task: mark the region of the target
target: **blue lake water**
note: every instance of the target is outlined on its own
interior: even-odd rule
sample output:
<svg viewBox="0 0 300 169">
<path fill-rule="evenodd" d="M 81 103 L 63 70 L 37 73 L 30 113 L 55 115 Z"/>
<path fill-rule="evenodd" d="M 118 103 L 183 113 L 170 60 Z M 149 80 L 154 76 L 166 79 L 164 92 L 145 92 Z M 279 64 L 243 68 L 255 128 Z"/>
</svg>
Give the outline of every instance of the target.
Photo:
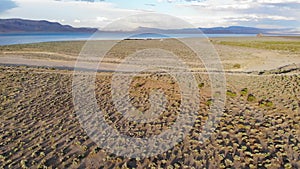
<svg viewBox="0 0 300 169">
<path fill-rule="evenodd" d="M 62 41 L 87 40 L 91 39 L 96 40 L 120 40 L 128 38 L 137 39 L 142 39 L 149 38 L 153 39 L 170 38 L 186 38 L 209 37 L 253 37 L 257 35 L 253 34 L 204 34 L 206 35 L 200 34 L 169 34 L 165 35 L 155 34 L 141 34 L 133 35 L 129 33 L 109 33 L 105 32 L 107 33 L 99 33 L 95 34 L 87 33 L 6 33 L 0 34 L 0 45 L 24 44 L 32 43 L 45 42 Z"/>
</svg>

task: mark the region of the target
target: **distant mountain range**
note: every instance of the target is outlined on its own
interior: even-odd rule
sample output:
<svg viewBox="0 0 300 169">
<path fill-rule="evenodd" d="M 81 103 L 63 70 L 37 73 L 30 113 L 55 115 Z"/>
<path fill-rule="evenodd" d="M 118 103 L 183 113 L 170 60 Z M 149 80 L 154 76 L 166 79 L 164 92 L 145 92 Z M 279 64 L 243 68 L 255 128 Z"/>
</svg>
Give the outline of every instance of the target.
<svg viewBox="0 0 300 169">
<path fill-rule="evenodd" d="M 88 32 L 93 33 L 99 29 L 93 28 L 75 28 L 71 26 L 67 25 L 63 25 L 59 23 L 55 22 L 51 22 L 43 20 L 41 21 L 30 20 L 18 19 L 0 19 L 0 33 L 6 33 L 29 32 Z M 169 30 L 162 29 L 141 27 L 129 32 L 139 33 L 139 32 L 143 33 L 147 32 L 152 33 L 170 34 L 183 33 L 190 34 L 195 33 L 199 33 L 199 29 L 206 34 L 260 34 L 258 33 L 267 34 L 299 34 L 299 31 L 294 31 L 291 29 L 263 29 L 250 27 L 234 26 L 226 27 L 202 28 L 197 28 L 175 29 L 167 29 Z M 116 32 L 123 32 L 121 31 L 113 31 Z M 110 32 L 108 31 L 102 31 L 105 32 Z"/>
<path fill-rule="evenodd" d="M 92 32 L 90 33 L 97 31 L 97 29 L 93 28 L 75 28 L 71 26 L 67 25 L 63 25 L 59 23 L 55 22 L 51 22 L 43 20 L 41 21 L 30 20 L 18 19 L 0 19 L 0 33 L 7 33 L 26 32 Z"/>
<path fill-rule="evenodd" d="M 191 34 L 196 33 L 194 34 L 199 34 L 200 30 L 205 34 L 261 34 L 259 33 L 266 34 L 289 34 L 298 33 L 300 32 L 295 32 L 294 33 L 292 29 L 264 29 L 251 27 L 235 26 L 232 26 L 228 27 L 223 27 L 203 28 L 195 28 L 175 29 L 169 29 L 167 30 L 154 28 L 140 27 L 134 30 L 133 32 L 152 32 L 164 34 L 174 34 L 178 33 L 187 34 Z"/>
<path fill-rule="evenodd" d="M 201 29 L 203 33 L 208 33 L 208 34 L 212 33 L 213 34 L 256 34 L 263 33 L 267 34 L 274 33 L 282 32 L 286 32 L 290 29 L 264 29 L 249 27 L 235 26 L 232 26 L 228 27 L 223 27 L 205 28 L 199 28 Z"/>
</svg>

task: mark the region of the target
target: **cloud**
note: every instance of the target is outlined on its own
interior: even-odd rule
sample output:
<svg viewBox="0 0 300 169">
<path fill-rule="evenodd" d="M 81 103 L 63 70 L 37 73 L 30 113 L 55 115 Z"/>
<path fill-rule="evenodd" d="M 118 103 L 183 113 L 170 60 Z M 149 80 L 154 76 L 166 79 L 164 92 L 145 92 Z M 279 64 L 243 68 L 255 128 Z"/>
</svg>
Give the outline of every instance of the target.
<svg viewBox="0 0 300 169">
<path fill-rule="evenodd" d="M 72 22 L 76 23 L 80 23 L 82 22 L 78 19 L 76 19 Z"/>
<path fill-rule="evenodd" d="M 152 7 L 156 6 L 156 4 L 152 4 L 148 3 L 144 5 L 147 6 L 152 6 Z"/>
<path fill-rule="evenodd" d="M 171 3 L 182 2 L 182 1 L 182 0 L 161 0 L 157 0 L 157 2 L 167 2 Z M 184 1 L 187 2 L 203 2 L 208 0 L 183 0 Z"/>
<path fill-rule="evenodd" d="M 263 3 L 271 3 L 275 4 L 282 3 L 299 3 L 299 1 L 297 0 L 252 0 L 252 2 Z"/>
<path fill-rule="evenodd" d="M 121 19 L 110 24 L 106 27 L 105 26 L 104 30 L 117 31 L 121 30 L 123 31 L 127 31 L 134 30 L 140 27 L 149 28 L 173 29 L 188 28 L 194 28 L 194 26 L 187 22 L 182 19 L 172 16 L 163 14 L 151 13 L 143 13 L 145 14 L 134 15 L 124 18 Z"/>
<path fill-rule="evenodd" d="M 141 12 L 137 10 L 123 9 L 118 7 L 113 3 L 108 2 L 104 1 L 90 2 L 83 1 L 65 0 L 59 0 L 61 1 L 53 0 L 15 0 L 18 5 L 18 8 L 11 9 L 5 13 L 0 14 L 0 17 L 5 18 L 20 18 L 38 20 L 55 20 L 59 21 L 64 20 L 64 24 L 71 25 L 77 27 L 93 27 L 100 28 L 106 26 L 110 22 L 119 18 L 128 16 L 136 14 Z"/>
<path fill-rule="evenodd" d="M 99 22 L 104 22 L 110 20 L 108 18 L 104 17 L 99 16 L 101 17 L 96 17 L 96 20 Z"/>
<path fill-rule="evenodd" d="M 92 2 L 102 2 L 106 0 L 65 0 L 68 1 L 79 1 Z M 62 1 L 64 0 L 60 0 L 58 1 Z"/>
<path fill-rule="evenodd" d="M 17 4 L 11 0 L 1 0 L 0 11 L 0 13 L 2 13 L 6 11 L 14 8 L 17 7 Z"/>
<path fill-rule="evenodd" d="M 213 1 L 203 1 L 199 2 L 195 1 L 188 3 L 177 3 L 176 5 L 180 9 L 184 8 L 192 10 L 199 14 L 195 15 L 198 16 L 198 21 L 193 18 L 191 22 L 205 26 L 211 25 L 215 26 L 238 25 L 250 26 L 265 25 L 269 25 L 280 27 L 284 26 L 286 27 L 291 26 L 295 26 L 300 27 L 299 22 L 299 18 L 300 0 L 228 0 L 226 1 L 216 0 Z M 221 23 L 225 25 L 216 25 Z M 211 19 L 211 22 L 207 21 Z"/>
<path fill-rule="evenodd" d="M 0 18 L 20 18 L 40 20 L 51 20 L 64 21 L 64 24 L 69 24 L 76 27 L 94 27 L 103 28 L 108 24 L 120 18 L 147 12 L 157 12 L 172 15 L 183 19 L 199 27 L 229 26 L 233 25 L 254 26 L 290 27 L 300 27 L 300 1 L 298 0 L 209 0 L 149 0 L 145 1 L 135 0 L 130 0 L 130 3 L 125 1 L 91 0 L 12 0 L 0 0 Z M 138 22 L 128 26 L 133 28 L 139 26 Z M 157 23 L 153 25 L 164 26 L 165 21 L 160 20 L 162 24 Z M 154 24 L 146 23 L 141 25 L 151 26 Z M 143 21 L 143 17 L 137 20 Z M 78 20 L 81 22 L 74 22 Z"/>
<path fill-rule="evenodd" d="M 251 14 L 253 15 L 244 15 L 232 17 L 229 17 L 225 18 L 225 19 L 233 21 L 253 21 L 257 22 L 264 19 L 274 20 L 291 21 L 297 20 L 293 17 L 287 17 L 275 15 L 257 15 Z"/>
</svg>

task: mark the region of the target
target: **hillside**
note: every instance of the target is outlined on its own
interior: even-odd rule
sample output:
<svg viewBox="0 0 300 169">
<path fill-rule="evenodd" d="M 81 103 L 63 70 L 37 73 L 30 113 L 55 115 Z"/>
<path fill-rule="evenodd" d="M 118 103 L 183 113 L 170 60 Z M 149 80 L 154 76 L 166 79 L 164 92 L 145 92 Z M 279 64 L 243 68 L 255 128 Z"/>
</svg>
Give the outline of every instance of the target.
<svg viewBox="0 0 300 169">
<path fill-rule="evenodd" d="M 63 25 L 59 23 L 55 22 L 51 22 L 43 20 L 39 21 L 30 20 L 18 19 L 0 19 L 0 32 L 4 33 L 15 32 L 94 32 L 98 30 L 94 28 L 75 28 L 71 26 L 67 25 Z"/>
<path fill-rule="evenodd" d="M 296 32 L 291 29 L 264 29 L 251 27 L 235 26 L 228 27 L 224 27 L 202 28 L 196 28 L 174 29 L 164 29 L 145 27 L 138 27 L 137 29 L 130 31 L 123 31 L 120 27 L 120 31 L 116 31 L 102 30 L 104 32 L 113 32 L 117 33 L 124 32 L 133 32 L 131 33 L 147 32 L 151 33 L 152 32 L 164 34 L 174 34 L 178 33 L 179 34 L 184 33 L 188 34 L 195 33 L 199 34 L 199 30 L 206 34 L 257 34 L 261 33 L 266 34 L 299 34 L 299 31 Z M 51 22 L 44 20 L 38 21 L 34 20 L 16 19 L 0 19 L 0 33 L 5 33 L 28 32 L 94 32 L 99 29 L 93 28 L 75 28 L 69 25 L 63 25 L 57 22 Z"/>
</svg>

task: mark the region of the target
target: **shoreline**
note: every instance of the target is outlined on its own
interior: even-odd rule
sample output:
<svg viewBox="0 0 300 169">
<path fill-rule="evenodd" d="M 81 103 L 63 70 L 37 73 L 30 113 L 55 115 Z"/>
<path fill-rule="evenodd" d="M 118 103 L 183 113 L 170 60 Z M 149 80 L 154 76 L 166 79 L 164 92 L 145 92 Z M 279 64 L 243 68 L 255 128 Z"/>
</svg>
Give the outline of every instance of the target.
<svg viewBox="0 0 300 169">
<path fill-rule="evenodd" d="M 253 33 L 254 34 L 245 34 L 239 33 L 241 34 L 226 33 L 216 34 L 218 33 L 209 34 L 198 32 L 200 33 L 188 33 L 190 34 L 183 33 L 165 34 L 153 33 L 153 36 L 143 37 L 141 33 L 128 33 L 102 32 L 89 33 L 91 32 L 0 32 L 0 37 L 2 37 L 2 43 L 0 40 L 0 46 L 12 45 L 33 44 L 39 43 L 58 42 L 86 41 L 93 39 L 91 40 L 111 41 L 118 40 L 116 41 L 127 40 L 148 40 L 171 39 L 176 38 L 174 39 L 189 38 L 206 38 L 210 39 L 221 38 L 295 38 L 300 39 L 300 34 L 265 34 L 261 37 L 257 37 L 257 34 Z M 11 40 L 11 39 L 18 37 L 18 41 Z M 37 39 L 28 39 L 28 37 L 33 38 Z M 3 39 L 8 38 L 10 39 Z"/>
</svg>

